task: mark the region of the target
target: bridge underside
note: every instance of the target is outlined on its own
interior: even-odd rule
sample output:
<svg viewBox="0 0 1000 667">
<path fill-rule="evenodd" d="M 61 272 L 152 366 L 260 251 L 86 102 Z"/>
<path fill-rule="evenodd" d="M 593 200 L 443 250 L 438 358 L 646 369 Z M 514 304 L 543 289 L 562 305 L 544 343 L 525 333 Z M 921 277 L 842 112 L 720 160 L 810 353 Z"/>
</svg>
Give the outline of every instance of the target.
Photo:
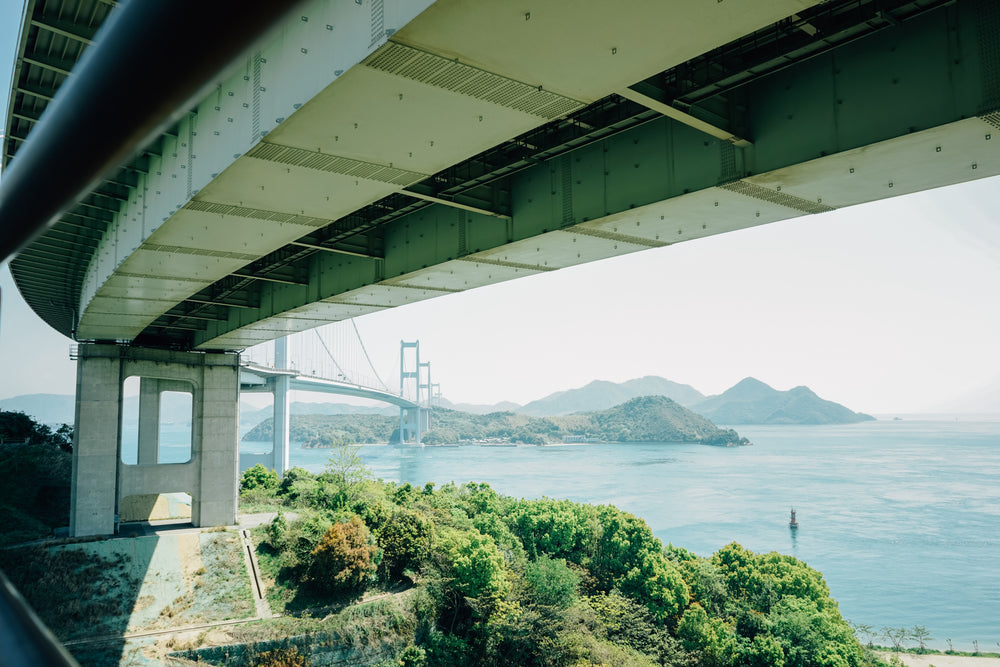
<svg viewBox="0 0 1000 667">
<path fill-rule="evenodd" d="M 456 0 L 436 3 L 414 18 L 388 1 L 381 17 L 336 4 L 309 6 L 274 46 L 263 49 L 163 140 L 95 248 L 91 260 L 69 268 L 68 290 L 47 293 L 74 322 L 37 296 L 28 301 L 57 328 L 80 339 L 117 339 L 144 345 L 206 350 L 238 349 L 328 322 L 544 271 L 1000 173 L 1000 156 L 994 136 L 1000 129 L 1000 7 L 993 1 L 907 2 L 748 3 L 744 12 L 729 4 L 644 3 L 634 12 L 561 3 L 550 12 L 512 12 L 504 2 L 469 6 Z M 40 242 L 11 263 L 15 278 L 26 295 L 38 293 L 56 271 Z M 344 67 L 326 83 L 308 65 L 316 53 Z M 355 41 L 328 52 L 336 36 Z"/>
</svg>

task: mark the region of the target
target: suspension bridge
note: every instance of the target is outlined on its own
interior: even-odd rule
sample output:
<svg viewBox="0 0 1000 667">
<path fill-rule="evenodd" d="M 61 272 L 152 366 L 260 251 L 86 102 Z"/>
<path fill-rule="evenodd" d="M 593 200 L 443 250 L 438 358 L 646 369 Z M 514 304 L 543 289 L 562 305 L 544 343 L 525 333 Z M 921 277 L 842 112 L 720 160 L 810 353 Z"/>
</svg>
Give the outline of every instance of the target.
<svg viewBox="0 0 1000 667">
<path fill-rule="evenodd" d="M 239 373 L 241 393 L 270 393 L 273 397 L 273 449 L 267 454 L 240 453 L 240 472 L 259 462 L 283 474 L 289 467 L 291 391 L 306 391 L 380 401 L 400 407 L 400 418 L 397 442 L 401 445 L 420 445 L 422 435 L 429 427 L 433 399 L 440 386 L 431 382 L 430 362 L 420 360 L 419 341 L 400 343 L 400 357 L 392 377 L 399 375 L 398 392 L 386 382 L 375 367 L 354 321 L 347 320 L 288 336 L 251 347 L 242 353 Z"/>
</svg>

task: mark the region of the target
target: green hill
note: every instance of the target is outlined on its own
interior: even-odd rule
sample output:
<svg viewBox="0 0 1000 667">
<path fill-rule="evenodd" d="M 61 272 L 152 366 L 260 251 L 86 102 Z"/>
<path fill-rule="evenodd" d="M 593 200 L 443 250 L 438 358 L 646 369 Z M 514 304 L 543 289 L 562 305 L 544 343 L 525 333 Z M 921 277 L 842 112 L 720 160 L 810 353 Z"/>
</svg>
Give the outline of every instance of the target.
<svg viewBox="0 0 1000 667">
<path fill-rule="evenodd" d="M 435 409 L 432 416 L 432 428 L 424 434 L 423 444 L 500 443 L 541 444 L 580 441 L 629 442 L 693 442 L 710 445 L 729 446 L 749 444 L 734 431 L 717 429 L 711 422 L 663 396 L 647 396 L 633 399 L 608 410 L 557 417 L 540 418 L 508 412 L 498 412 L 480 415 L 444 409 Z M 376 415 L 291 415 L 290 438 L 311 447 L 389 442 L 398 424 L 398 418 Z M 272 422 L 269 418 L 249 432 L 244 439 L 252 441 L 265 441 L 271 438 Z"/>
<path fill-rule="evenodd" d="M 802 386 L 786 391 L 779 391 L 754 378 L 746 378 L 722 394 L 710 397 L 692 406 L 692 409 L 716 423 L 727 424 L 766 424 L 770 425 L 789 424 L 821 425 L 826 424 L 840 424 L 874 420 L 870 415 L 854 412 L 840 404 L 822 399 L 808 388 Z"/>
<path fill-rule="evenodd" d="M 663 396 L 646 396 L 633 399 L 617 407 L 587 415 L 593 423 L 593 431 L 603 440 L 623 442 L 696 442 L 709 445 L 728 446 L 746 445 L 751 443 L 732 430 L 721 430 L 710 421 Z"/>
</svg>

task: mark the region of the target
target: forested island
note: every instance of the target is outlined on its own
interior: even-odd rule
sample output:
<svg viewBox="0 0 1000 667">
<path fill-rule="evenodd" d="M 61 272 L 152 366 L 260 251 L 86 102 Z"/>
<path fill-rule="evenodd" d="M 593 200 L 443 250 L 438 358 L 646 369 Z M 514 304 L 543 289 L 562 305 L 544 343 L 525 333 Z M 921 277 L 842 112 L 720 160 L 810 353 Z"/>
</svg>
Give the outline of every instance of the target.
<svg viewBox="0 0 1000 667">
<path fill-rule="evenodd" d="M 723 446 L 739 446 L 751 444 L 732 429 L 719 429 L 711 422 L 664 396 L 646 396 L 633 399 L 611 409 L 556 417 L 535 417 L 509 412 L 498 412 L 480 415 L 445 409 L 435 409 L 432 414 L 432 428 L 423 434 L 422 442 L 426 445 L 489 443 L 533 444 L 538 445 L 569 442 L 676 442 Z M 308 447 L 328 447 L 346 444 L 366 444 L 391 442 L 398 439 L 399 418 L 379 415 L 291 415 L 290 437 Z M 272 439 L 273 421 L 267 419 L 248 432 L 243 440 L 266 441 Z"/>
</svg>

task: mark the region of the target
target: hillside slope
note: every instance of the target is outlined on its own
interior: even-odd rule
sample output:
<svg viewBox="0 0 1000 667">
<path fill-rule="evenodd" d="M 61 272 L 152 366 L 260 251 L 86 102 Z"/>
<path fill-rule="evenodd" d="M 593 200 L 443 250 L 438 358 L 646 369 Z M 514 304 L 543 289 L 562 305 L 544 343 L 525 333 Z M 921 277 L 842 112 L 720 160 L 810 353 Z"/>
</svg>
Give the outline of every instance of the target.
<svg viewBox="0 0 1000 667">
<path fill-rule="evenodd" d="M 643 396 L 661 395 L 672 399 L 678 403 L 687 406 L 704 400 L 705 396 L 690 386 L 674 382 L 658 376 L 647 376 L 620 383 L 616 383 L 600 380 L 594 381 L 580 388 L 558 392 L 529 403 L 515 411 L 524 414 L 534 416 L 553 416 L 607 409 L 621 404 L 631 399 Z"/>
<path fill-rule="evenodd" d="M 791 424 L 813 425 L 832 424 L 843 424 L 874 420 L 870 415 L 854 412 L 840 404 L 820 398 L 807 387 L 799 386 L 787 391 L 779 391 L 754 378 L 746 378 L 722 394 L 710 397 L 689 407 L 713 422 L 721 424 L 768 425 Z"/>
</svg>

